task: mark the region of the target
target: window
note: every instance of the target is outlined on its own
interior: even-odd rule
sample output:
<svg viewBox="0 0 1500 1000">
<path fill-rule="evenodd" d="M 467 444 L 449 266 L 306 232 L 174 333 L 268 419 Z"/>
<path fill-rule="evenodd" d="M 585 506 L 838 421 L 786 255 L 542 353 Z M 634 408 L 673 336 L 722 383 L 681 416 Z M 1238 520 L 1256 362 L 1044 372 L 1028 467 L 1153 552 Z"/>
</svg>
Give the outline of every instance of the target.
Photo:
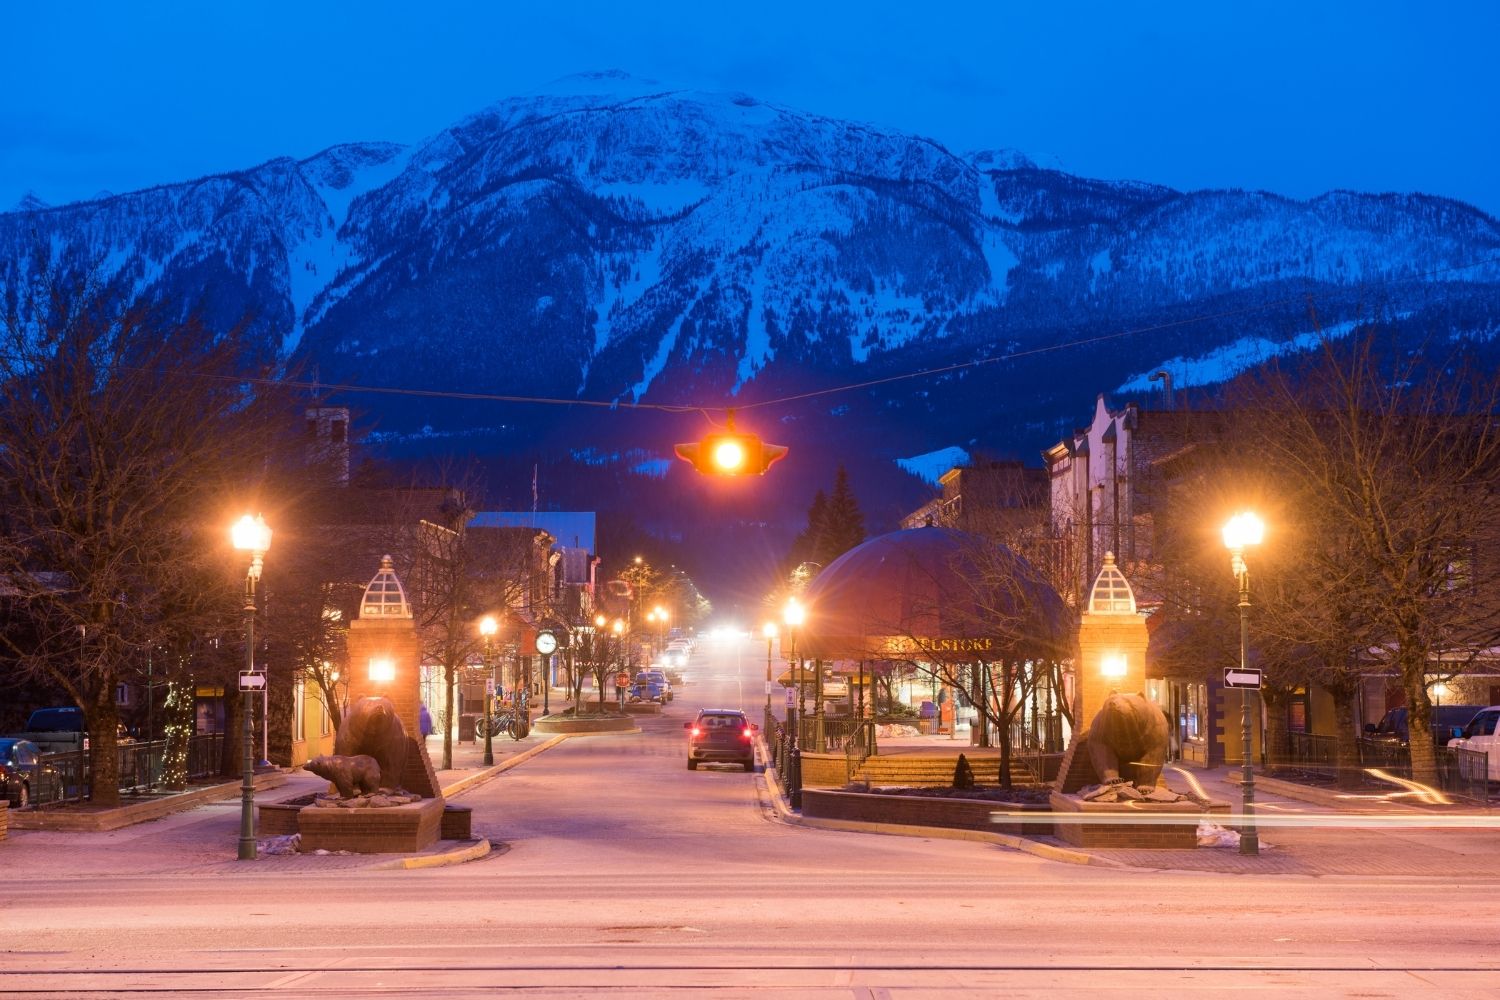
<svg viewBox="0 0 1500 1000">
<path fill-rule="evenodd" d="M 293 701 L 293 725 L 292 738 L 294 742 L 305 740 L 305 677 L 299 676 L 294 680 Z"/>
<path fill-rule="evenodd" d="M 1497 722 L 1500 718 L 1500 712 L 1485 711 L 1479 714 L 1469 724 L 1464 734 L 1467 739 L 1477 736 L 1491 736 L 1495 733 Z"/>
</svg>

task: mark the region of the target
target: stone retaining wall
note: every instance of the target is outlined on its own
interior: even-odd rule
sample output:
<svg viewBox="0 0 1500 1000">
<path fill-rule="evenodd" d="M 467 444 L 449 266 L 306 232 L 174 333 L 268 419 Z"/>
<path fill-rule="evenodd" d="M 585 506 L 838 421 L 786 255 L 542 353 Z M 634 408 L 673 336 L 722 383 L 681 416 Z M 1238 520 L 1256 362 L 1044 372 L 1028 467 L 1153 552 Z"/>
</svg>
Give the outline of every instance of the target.
<svg viewBox="0 0 1500 1000">
<path fill-rule="evenodd" d="M 10 820 L 16 828 L 79 832 L 104 832 L 156 819 L 212 801 L 218 801 L 238 796 L 241 791 L 241 782 L 236 780 L 128 804 L 114 809 L 95 809 L 88 807 L 66 806 L 55 808 L 29 809 L 15 814 Z M 285 783 L 286 775 L 279 771 L 257 773 L 253 782 L 257 794 Z"/>
<path fill-rule="evenodd" d="M 565 717 L 550 716 L 536 720 L 533 724 L 533 728 L 537 733 L 552 734 L 575 734 L 625 732 L 638 732 L 637 722 L 627 716 L 609 719 L 573 719 Z"/>
<path fill-rule="evenodd" d="M 1044 814 L 1049 811 L 1047 805 L 923 796 L 887 795 L 803 788 L 802 816 L 864 822 L 979 830 L 997 833 L 1051 836 L 1055 830 L 1049 818 L 992 820 L 992 813 L 1034 812 Z"/>
</svg>

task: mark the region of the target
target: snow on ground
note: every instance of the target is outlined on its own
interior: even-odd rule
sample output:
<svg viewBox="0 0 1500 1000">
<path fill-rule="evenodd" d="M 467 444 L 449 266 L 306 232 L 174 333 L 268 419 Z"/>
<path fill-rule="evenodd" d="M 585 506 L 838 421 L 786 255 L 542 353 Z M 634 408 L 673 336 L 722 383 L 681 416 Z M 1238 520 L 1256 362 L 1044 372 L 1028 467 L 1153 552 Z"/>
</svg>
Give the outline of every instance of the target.
<svg viewBox="0 0 1500 1000">
<path fill-rule="evenodd" d="M 1115 393 L 1150 392 L 1155 388 L 1149 379 L 1151 373 L 1164 369 L 1171 373 L 1175 386 L 1206 385 L 1222 382 L 1279 354 L 1310 350 L 1319 344 L 1319 333 L 1310 330 L 1287 341 L 1275 341 L 1262 337 L 1244 337 L 1223 346 L 1204 356 L 1194 358 L 1176 357 L 1152 366 L 1149 371 L 1133 376 L 1118 387 Z M 1357 324 L 1354 320 L 1324 328 L 1323 335 L 1333 340 L 1348 335 Z"/>
<path fill-rule="evenodd" d="M 951 446 L 939 450 L 907 458 L 902 458 L 895 460 L 899 467 L 932 485 L 936 485 L 941 476 L 953 468 L 967 462 L 970 457 L 967 451 L 957 446 Z"/>
</svg>

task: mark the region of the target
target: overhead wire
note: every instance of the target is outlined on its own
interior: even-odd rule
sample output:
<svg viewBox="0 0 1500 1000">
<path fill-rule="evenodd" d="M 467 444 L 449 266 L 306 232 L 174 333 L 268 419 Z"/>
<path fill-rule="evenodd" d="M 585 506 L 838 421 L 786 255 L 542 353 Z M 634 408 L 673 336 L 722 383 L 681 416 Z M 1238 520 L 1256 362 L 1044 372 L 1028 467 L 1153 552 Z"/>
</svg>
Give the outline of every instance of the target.
<svg viewBox="0 0 1500 1000">
<path fill-rule="evenodd" d="M 1318 297 L 1318 292 L 1305 292 L 1234 309 L 1197 315 L 1116 332 L 1044 345 L 936 367 L 801 392 L 764 400 L 715 405 L 533 396 L 391 386 L 379 386 L 287 379 L 180 372 L 178 374 L 325 393 L 373 394 L 536 405 L 582 406 L 609 409 L 648 410 L 671 413 L 699 413 L 712 422 L 709 414 L 763 408 L 893 383 L 969 369 L 1201 323 L 1254 313 Z M 1345 288 L 1360 289 L 1414 281 L 1500 263 L 1500 255 L 1399 277 L 1366 282 Z"/>
</svg>

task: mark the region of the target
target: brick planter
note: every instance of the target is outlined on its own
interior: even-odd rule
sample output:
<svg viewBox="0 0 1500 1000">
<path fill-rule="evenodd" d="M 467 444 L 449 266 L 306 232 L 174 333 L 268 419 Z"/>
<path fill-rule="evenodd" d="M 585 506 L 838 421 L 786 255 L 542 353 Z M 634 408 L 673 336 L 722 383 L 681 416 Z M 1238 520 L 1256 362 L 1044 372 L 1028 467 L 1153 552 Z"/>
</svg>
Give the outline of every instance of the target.
<svg viewBox="0 0 1500 1000">
<path fill-rule="evenodd" d="M 415 853 L 423 850 L 438 840 L 444 806 L 442 799 L 424 799 L 414 803 L 386 808 L 348 808 L 303 806 L 298 813 L 299 851 L 308 853 L 321 849 L 332 851 L 345 850 L 357 853 Z"/>
<path fill-rule="evenodd" d="M 7 800 L 0 800 L 0 840 L 4 840 L 8 835 L 8 824 L 9 804 Z"/>
<path fill-rule="evenodd" d="M 307 796 L 282 802 L 257 804 L 257 835 L 265 837 L 290 835 L 298 833 L 298 814 L 303 807 L 309 804 Z"/>
<path fill-rule="evenodd" d="M 1089 848 L 1168 849 L 1196 849 L 1198 822 L 1213 816 L 1223 816 L 1229 813 L 1228 803 L 1211 802 L 1207 810 L 1196 802 L 1156 803 L 1147 802 L 1115 803 L 1085 802 L 1075 796 L 1053 792 L 1050 807 L 1060 816 L 1057 826 L 1057 837 L 1075 846 Z"/>
<path fill-rule="evenodd" d="M 1054 832 L 1048 806 L 1043 804 L 922 796 L 890 795 L 803 788 L 802 816 L 874 823 L 980 830 L 988 832 L 1050 836 Z M 1008 818 L 997 823 L 992 818 L 995 812 L 1014 813 L 1023 812 L 1040 814 L 1037 819 Z"/>
<path fill-rule="evenodd" d="M 628 716 L 602 719 L 575 719 L 558 716 L 549 716 L 537 719 L 532 727 L 535 732 L 546 734 L 576 734 L 626 732 L 635 732 L 638 728 L 636 721 Z"/>
</svg>

